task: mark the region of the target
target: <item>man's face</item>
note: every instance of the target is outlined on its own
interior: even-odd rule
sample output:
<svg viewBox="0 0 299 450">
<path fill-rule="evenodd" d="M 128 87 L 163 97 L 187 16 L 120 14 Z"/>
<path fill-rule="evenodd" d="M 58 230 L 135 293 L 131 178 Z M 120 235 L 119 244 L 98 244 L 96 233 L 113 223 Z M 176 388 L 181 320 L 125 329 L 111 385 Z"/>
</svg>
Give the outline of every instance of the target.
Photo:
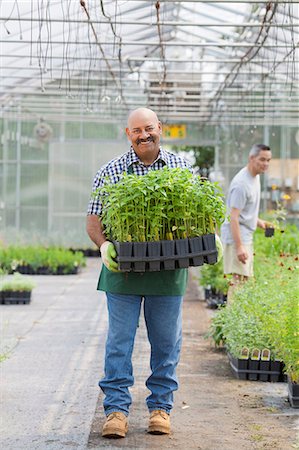
<svg viewBox="0 0 299 450">
<path fill-rule="evenodd" d="M 262 174 L 266 172 L 269 166 L 270 161 L 272 156 L 271 151 L 265 150 L 261 150 L 257 156 L 251 156 L 250 159 L 251 166 L 255 174 Z"/>
<path fill-rule="evenodd" d="M 147 159 L 152 157 L 155 159 L 159 152 L 160 142 L 160 137 L 162 130 L 161 124 L 154 113 L 151 111 L 144 111 L 142 112 L 137 112 L 131 115 L 126 129 L 126 133 L 130 141 L 135 152 L 141 160 L 145 157 Z"/>
</svg>

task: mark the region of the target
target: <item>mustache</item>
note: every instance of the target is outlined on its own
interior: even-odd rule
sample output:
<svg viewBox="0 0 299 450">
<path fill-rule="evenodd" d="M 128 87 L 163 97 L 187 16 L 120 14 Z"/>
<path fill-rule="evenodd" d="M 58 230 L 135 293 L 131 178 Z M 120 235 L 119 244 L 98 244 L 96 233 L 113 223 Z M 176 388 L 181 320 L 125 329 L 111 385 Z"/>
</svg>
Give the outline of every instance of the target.
<svg viewBox="0 0 299 450">
<path fill-rule="evenodd" d="M 150 136 L 146 139 L 137 139 L 136 144 L 138 145 L 143 142 L 154 142 L 154 138 L 151 136 Z"/>
</svg>

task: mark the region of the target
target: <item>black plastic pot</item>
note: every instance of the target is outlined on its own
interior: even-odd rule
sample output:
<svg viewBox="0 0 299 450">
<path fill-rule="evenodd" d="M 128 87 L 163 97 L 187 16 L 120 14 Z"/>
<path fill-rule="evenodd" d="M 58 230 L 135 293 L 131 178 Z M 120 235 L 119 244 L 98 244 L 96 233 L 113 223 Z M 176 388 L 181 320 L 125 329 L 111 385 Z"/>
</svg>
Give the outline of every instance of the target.
<svg viewBox="0 0 299 450">
<path fill-rule="evenodd" d="M 255 381 L 259 379 L 259 369 L 260 361 L 258 360 L 252 360 L 251 357 L 248 361 L 248 380 Z"/>
<path fill-rule="evenodd" d="M 289 401 L 292 407 L 295 408 L 299 408 L 299 384 L 295 383 L 291 381 L 290 377 L 288 377 L 288 395 Z"/>
<path fill-rule="evenodd" d="M 179 239 L 175 240 L 175 249 L 177 261 L 177 267 L 180 268 L 188 268 L 189 266 L 189 240 L 187 239 Z"/>
<path fill-rule="evenodd" d="M 204 257 L 204 262 L 208 264 L 215 264 L 217 261 L 217 251 L 216 246 L 215 235 L 213 234 L 207 234 L 202 236 L 203 242 L 203 246 L 204 250 L 208 252 Z"/>
<path fill-rule="evenodd" d="M 133 242 L 133 256 L 137 258 L 136 259 L 133 263 L 133 267 L 135 272 L 145 272 L 146 266 L 147 243 L 148 242 Z"/>
<path fill-rule="evenodd" d="M 190 238 L 189 240 L 190 250 L 192 254 L 198 254 L 203 252 L 203 244 L 202 237 L 200 236 L 198 237 Z M 202 255 L 197 255 L 199 256 L 194 256 L 190 258 L 190 266 L 200 266 L 204 264 L 204 256 Z"/>
<path fill-rule="evenodd" d="M 162 240 L 161 243 L 161 250 L 163 258 L 162 257 L 163 264 L 163 268 L 166 270 L 174 270 L 175 268 L 175 241 L 171 240 Z"/>
<path fill-rule="evenodd" d="M 226 304 L 227 300 L 227 296 L 221 293 L 217 293 L 210 296 L 210 297 L 206 299 L 207 307 L 211 309 L 217 309 L 217 308 Z"/>
<path fill-rule="evenodd" d="M 265 227 L 265 237 L 272 237 L 274 235 L 275 229 L 271 227 L 267 227 L 266 229 Z"/>
<path fill-rule="evenodd" d="M 12 291 L 2 291 L 1 300 L 2 304 L 8 305 L 11 304 L 26 304 L 30 303 L 31 299 L 31 291 L 16 291 L 10 290 Z"/>
<path fill-rule="evenodd" d="M 68 275 L 77 274 L 79 269 L 78 268 L 77 266 L 69 267 L 65 265 L 60 265 L 56 267 L 55 275 Z"/>
<path fill-rule="evenodd" d="M 240 359 L 233 357 L 229 352 L 228 354 L 230 365 L 235 376 L 239 379 L 247 380 L 248 368 L 248 359 Z"/>
<path fill-rule="evenodd" d="M 270 360 L 271 352 L 269 349 L 265 348 L 266 349 L 263 349 L 261 353 L 260 363 L 259 370 L 263 372 L 268 372 L 270 369 Z M 259 376 L 260 381 L 268 381 L 269 379 L 269 374 L 267 373 L 261 373 Z"/>
<path fill-rule="evenodd" d="M 114 241 L 113 243 L 116 249 L 117 254 L 118 266 L 119 270 L 126 272 L 128 272 L 132 270 L 132 264 L 131 259 L 133 252 L 133 243 L 131 242 L 122 242 Z"/>
<path fill-rule="evenodd" d="M 34 272 L 31 266 L 26 264 L 22 265 L 18 265 L 16 269 L 16 272 L 19 272 L 21 274 L 33 274 Z"/>
<path fill-rule="evenodd" d="M 283 365 L 282 361 L 278 360 L 271 360 L 270 363 L 270 381 L 274 382 L 283 381 L 283 375 L 282 373 Z"/>
<path fill-rule="evenodd" d="M 147 244 L 148 260 L 148 267 L 149 271 L 160 271 L 161 267 L 161 260 L 160 262 L 161 256 L 161 242 L 159 241 L 154 241 L 152 242 L 148 242 Z"/>
<path fill-rule="evenodd" d="M 209 287 L 205 287 L 204 290 L 204 296 L 205 300 L 207 300 L 212 297 L 212 289 Z"/>
<path fill-rule="evenodd" d="M 270 370 L 270 361 L 260 361 L 260 363 L 259 368 L 261 372 L 269 372 Z M 259 376 L 259 380 L 262 381 L 269 381 L 269 373 L 260 373 Z"/>
<path fill-rule="evenodd" d="M 41 266 L 37 268 L 35 272 L 38 275 L 46 275 L 53 274 L 53 271 L 47 266 Z"/>
</svg>

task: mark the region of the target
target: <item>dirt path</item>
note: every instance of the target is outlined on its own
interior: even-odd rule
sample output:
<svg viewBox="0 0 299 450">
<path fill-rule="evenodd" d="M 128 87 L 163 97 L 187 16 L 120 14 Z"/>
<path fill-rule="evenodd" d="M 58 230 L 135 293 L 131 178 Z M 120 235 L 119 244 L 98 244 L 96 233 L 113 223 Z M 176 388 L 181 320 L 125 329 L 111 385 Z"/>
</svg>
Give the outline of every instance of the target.
<svg viewBox="0 0 299 450">
<path fill-rule="evenodd" d="M 132 390 L 133 406 L 130 415 L 130 428 L 127 438 L 120 440 L 106 440 L 100 437 L 100 432 L 103 422 L 102 397 L 100 393 L 88 445 L 90 449 L 102 448 L 147 449 L 163 448 L 210 450 L 233 450 L 237 449 L 248 450 L 290 450 L 299 448 L 298 433 L 298 410 L 291 408 L 287 400 L 287 387 L 285 383 L 275 383 L 251 381 L 243 381 L 233 378 L 226 355 L 223 351 L 214 349 L 210 341 L 203 339 L 213 312 L 206 308 L 205 302 L 199 300 L 198 282 L 191 275 L 184 305 L 184 340 L 182 354 L 178 372 L 181 387 L 175 396 L 175 407 L 171 417 L 173 430 L 171 436 L 151 436 L 146 433 L 148 415 L 146 409 L 144 400 L 147 394 L 144 383 L 149 371 L 148 367 L 149 349 L 143 324 L 141 324 L 136 340 L 134 355 L 135 385 Z"/>
</svg>

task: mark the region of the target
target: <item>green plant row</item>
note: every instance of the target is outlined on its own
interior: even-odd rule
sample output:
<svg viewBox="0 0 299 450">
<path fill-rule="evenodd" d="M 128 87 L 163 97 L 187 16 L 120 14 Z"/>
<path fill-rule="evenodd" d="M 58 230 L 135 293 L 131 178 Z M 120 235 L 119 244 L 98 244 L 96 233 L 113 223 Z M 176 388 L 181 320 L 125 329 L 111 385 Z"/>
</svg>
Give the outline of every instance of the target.
<svg viewBox="0 0 299 450">
<path fill-rule="evenodd" d="M 299 311 L 299 285 L 298 280 L 299 272 L 298 257 L 281 255 L 272 259 L 259 255 L 256 257 L 255 278 L 235 289 L 232 302 L 225 307 L 220 309 L 212 321 L 210 332 L 217 344 L 223 341 L 229 352 L 236 358 L 240 358 L 242 350 L 245 346 L 251 351 L 255 348 L 263 349 L 267 348 L 271 350 L 271 359 L 279 359 L 283 361 L 287 372 L 293 380 L 299 382 L 299 341 L 298 337 Z"/>
<path fill-rule="evenodd" d="M 142 176 L 124 174 L 121 180 L 115 184 L 111 184 L 108 179 L 106 184 L 94 194 L 97 198 L 100 194 L 103 205 L 103 210 L 101 218 L 107 237 L 121 242 L 132 241 L 155 241 L 167 239 L 179 239 L 198 236 L 215 232 L 216 227 L 221 225 L 225 216 L 225 206 L 223 200 L 223 195 L 218 185 L 201 179 L 197 176 L 192 175 L 188 169 L 175 168 L 171 169 L 165 167 L 161 170 L 151 171 Z"/>
<path fill-rule="evenodd" d="M 85 259 L 82 252 L 72 252 L 72 251 L 59 248 L 46 248 L 39 246 L 29 246 L 25 247 L 11 246 L 6 247 L 0 247 L 0 269 L 9 273 L 16 271 L 21 268 L 28 266 L 34 271 L 38 271 L 41 268 L 48 268 L 51 273 L 56 273 L 59 267 L 63 267 L 65 273 L 71 272 L 75 268 L 85 265 Z"/>
</svg>

